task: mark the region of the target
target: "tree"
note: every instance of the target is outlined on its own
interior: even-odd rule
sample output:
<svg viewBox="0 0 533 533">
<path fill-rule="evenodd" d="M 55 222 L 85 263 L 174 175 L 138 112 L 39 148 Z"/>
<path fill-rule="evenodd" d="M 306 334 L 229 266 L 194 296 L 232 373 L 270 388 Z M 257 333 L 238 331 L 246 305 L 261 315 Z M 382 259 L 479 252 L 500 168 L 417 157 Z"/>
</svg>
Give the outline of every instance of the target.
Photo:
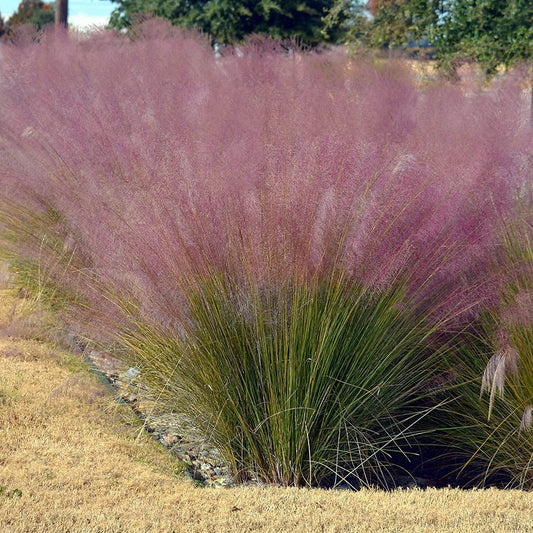
<svg viewBox="0 0 533 533">
<path fill-rule="evenodd" d="M 384 49 L 405 49 L 413 42 L 428 38 L 427 34 L 433 24 L 437 22 L 437 13 L 435 9 L 436 0 L 371 0 L 367 2 L 356 0 L 337 0 L 325 20 L 325 31 L 328 31 L 330 25 L 337 22 L 338 17 L 344 15 L 344 26 L 346 41 L 358 47 Z"/>
<path fill-rule="evenodd" d="M 0 12 L 0 38 L 5 34 L 6 30 L 4 21 Z"/>
<path fill-rule="evenodd" d="M 531 61 L 533 54 L 533 2 L 529 0 L 371 0 L 369 5 L 357 0 L 336 0 L 334 8 L 330 13 L 337 11 L 346 15 L 348 22 L 347 38 L 351 42 L 375 48 L 406 48 L 413 42 L 425 39 L 434 47 L 439 64 L 445 69 L 453 69 L 456 63 L 465 59 L 473 59 L 483 67 L 490 77 L 500 64 L 510 68 L 517 63 Z M 366 6 L 367 10 L 363 17 L 359 16 Z"/>
<path fill-rule="evenodd" d="M 32 24 L 40 29 L 46 24 L 54 22 L 54 5 L 51 3 L 46 3 L 41 0 L 22 0 L 18 7 L 17 11 L 10 17 L 7 24 L 7 28 L 10 29 L 17 25 L 24 24 Z"/>
<path fill-rule="evenodd" d="M 56 26 L 62 26 L 66 28 L 68 25 L 68 0 L 55 0 L 55 22 Z"/>
<path fill-rule="evenodd" d="M 321 31 L 323 26 L 323 19 L 327 12 L 334 5 L 334 0 L 157 0 L 111 0 L 119 5 L 111 15 L 110 24 L 118 28 L 130 27 L 136 14 L 145 13 L 169 19 L 173 24 L 185 27 L 196 28 L 210 35 L 212 39 L 222 43 L 229 43 L 242 40 L 245 36 L 254 33 L 266 34 L 274 38 L 285 39 L 295 39 L 306 44 L 315 45 L 324 40 L 324 36 Z M 339 36 L 332 27 L 331 37 L 334 41 Z"/>
<path fill-rule="evenodd" d="M 453 0 L 443 15 L 442 30 L 438 32 L 435 44 L 441 66 L 449 70 L 453 70 L 457 61 L 466 58 L 472 58 L 484 68 L 488 76 L 492 76 L 500 65 L 508 68 L 520 63 L 529 63 L 531 88 L 530 121 L 533 126 L 533 2 L 529 0 Z"/>
<path fill-rule="evenodd" d="M 528 0 L 454 0 L 446 3 L 446 9 L 440 12 L 442 23 L 436 27 L 434 44 L 441 62 L 447 66 L 458 60 L 470 58 L 478 62 L 491 76 L 500 64 L 509 67 L 521 62 L 531 61 L 533 57 L 533 2 Z"/>
</svg>

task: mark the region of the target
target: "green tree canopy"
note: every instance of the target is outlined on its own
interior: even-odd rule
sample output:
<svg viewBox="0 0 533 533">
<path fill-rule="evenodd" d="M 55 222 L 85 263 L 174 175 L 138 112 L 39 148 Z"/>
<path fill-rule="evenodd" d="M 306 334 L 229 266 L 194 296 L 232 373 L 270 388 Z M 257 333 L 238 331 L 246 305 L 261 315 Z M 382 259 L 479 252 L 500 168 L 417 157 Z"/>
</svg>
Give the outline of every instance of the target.
<svg viewBox="0 0 533 533">
<path fill-rule="evenodd" d="M 165 18 L 176 25 L 199 29 L 221 43 L 229 43 L 241 40 L 247 35 L 254 33 L 266 34 L 274 38 L 287 39 L 295 39 L 305 44 L 316 45 L 325 38 L 321 31 L 323 27 L 323 19 L 327 12 L 334 5 L 334 0 L 161 0 L 111 0 L 119 5 L 111 15 L 110 25 L 120 28 L 131 26 L 136 14 L 145 13 Z M 339 36 L 336 28 L 332 28 L 331 39 L 335 40 Z"/>
<path fill-rule="evenodd" d="M 533 54 L 533 2 L 529 0 L 374 0 L 368 3 L 357 0 L 336 0 L 335 5 L 328 16 L 326 25 L 335 23 L 337 14 L 344 15 L 348 42 L 373 48 L 406 48 L 415 41 L 425 40 L 433 47 L 441 65 L 451 68 L 456 61 L 462 59 L 474 59 L 491 75 L 500 64 L 508 66 L 524 61 L 531 61 Z"/>
<path fill-rule="evenodd" d="M 24 24 L 32 24 L 40 29 L 45 25 L 49 23 L 53 23 L 55 18 L 54 6 L 53 3 L 46 3 L 41 0 L 22 0 L 18 7 L 17 11 L 10 17 L 7 24 L 8 28 L 12 28 L 17 25 Z"/>
<path fill-rule="evenodd" d="M 533 2 L 529 0 L 454 0 L 445 4 L 447 9 L 441 11 L 440 15 L 442 23 L 436 27 L 434 43 L 440 59 L 444 62 L 454 61 L 455 59 L 472 58 L 481 64 L 489 74 L 494 73 L 499 64 L 510 66 L 518 62 L 531 61 L 533 54 Z"/>
</svg>

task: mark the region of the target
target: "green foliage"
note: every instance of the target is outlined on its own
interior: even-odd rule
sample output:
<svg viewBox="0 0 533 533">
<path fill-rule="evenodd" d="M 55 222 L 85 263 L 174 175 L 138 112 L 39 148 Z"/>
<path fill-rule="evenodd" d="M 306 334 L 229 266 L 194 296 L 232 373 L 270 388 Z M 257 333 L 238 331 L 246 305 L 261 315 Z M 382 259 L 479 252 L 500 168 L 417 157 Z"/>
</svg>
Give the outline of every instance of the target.
<svg viewBox="0 0 533 533">
<path fill-rule="evenodd" d="M 255 479 L 295 486 L 347 483 L 357 486 L 378 483 L 386 486 L 393 482 L 389 474 L 391 454 L 399 451 L 401 442 L 405 451 L 426 408 L 414 407 L 426 377 L 430 375 L 438 354 L 427 350 L 428 327 L 414 312 L 401 307 L 402 291 L 393 289 L 377 294 L 339 279 L 321 282 L 298 280 L 283 288 L 233 281 L 221 275 L 198 281 L 190 296 L 190 326 L 179 335 L 172 336 L 149 325 L 140 325 L 122 338 L 131 351 L 132 363 L 142 369 L 141 374 L 159 398 L 187 416 L 214 444 L 231 466 L 236 481 Z"/>
<path fill-rule="evenodd" d="M 533 56 L 533 3 L 529 0 L 478 0 L 474 1 L 454 0 L 442 14 L 444 24 L 436 27 L 434 43 L 440 60 L 446 65 L 458 59 L 471 58 L 484 67 L 489 74 L 494 73 L 499 65 L 511 66 L 518 62 L 530 60 Z"/>
<path fill-rule="evenodd" d="M 453 69 L 456 62 L 465 59 L 474 59 L 491 75 L 499 65 L 511 66 L 517 63 L 531 60 L 533 49 L 533 3 L 529 0 L 453 0 L 447 3 L 436 0 L 396 0 L 375 2 L 372 16 L 365 12 L 361 4 L 347 0 L 338 0 L 330 15 L 336 11 L 344 13 L 350 22 L 347 26 L 347 40 L 352 43 L 373 48 L 396 48 L 405 49 L 419 40 L 426 40 L 435 50 L 437 58 L 443 68 Z"/>
<path fill-rule="evenodd" d="M 53 3 L 46 3 L 41 0 L 22 0 L 18 7 L 17 11 L 11 16 L 8 22 L 8 26 L 10 29 L 17 25 L 24 24 L 31 24 L 40 29 L 47 24 L 54 22 L 55 14 Z"/>
<path fill-rule="evenodd" d="M 326 28 L 340 22 L 340 17 L 344 16 L 343 28 L 345 32 L 346 41 L 357 48 L 374 48 L 389 49 L 393 48 L 406 49 L 411 43 L 421 40 L 431 40 L 434 34 L 433 29 L 438 20 L 437 9 L 438 2 L 434 0 L 417 0 L 378 2 L 367 3 L 356 0 L 338 0 L 325 19 Z"/>
<path fill-rule="evenodd" d="M 221 43 L 229 43 L 242 40 L 245 36 L 253 33 L 264 34 L 280 39 L 294 39 L 306 44 L 315 45 L 324 40 L 321 30 L 323 24 L 322 19 L 333 3 L 331 0 L 282 1 L 278 0 L 210 0 L 206 1 L 162 0 L 112 0 L 119 5 L 112 14 L 109 24 L 118 28 L 129 27 L 142 13 L 168 19 L 175 25 L 199 29 Z M 331 34 L 333 39 L 337 38 L 337 33 L 333 30 Z"/>
<path fill-rule="evenodd" d="M 405 48 L 412 42 L 422 39 L 428 39 L 431 35 L 430 27 L 437 22 L 436 1 L 432 0 L 421 0 L 377 2 L 368 9 L 366 3 L 356 2 L 349 0 L 340 0 L 330 12 L 326 21 L 327 25 L 333 23 L 337 12 L 345 15 L 344 27 L 346 31 L 346 38 L 348 42 L 361 46 L 375 48 Z"/>
<path fill-rule="evenodd" d="M 5 24 L 2 16 L 0 12 L 0 38 L 5 34 L 6 30 Z"/>
</svg>

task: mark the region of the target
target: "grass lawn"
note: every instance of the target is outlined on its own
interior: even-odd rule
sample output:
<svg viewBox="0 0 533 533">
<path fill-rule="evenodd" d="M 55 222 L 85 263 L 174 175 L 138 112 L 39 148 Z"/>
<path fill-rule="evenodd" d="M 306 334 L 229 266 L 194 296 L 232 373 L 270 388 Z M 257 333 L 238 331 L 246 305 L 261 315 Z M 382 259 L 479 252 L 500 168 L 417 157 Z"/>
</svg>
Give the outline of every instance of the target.
<svg viewBox="0 0 533 533">
<path fill-rule="evenodd" d="M 519 491 L 483 490 L 406 490 L 391 492 L 368 490 L 353 492 L 246 486 L 228 489 L 197 489 L 184 474 L 181 465 L 148 435 L 139 432 L 139 425 L 127 407 L 116 403 L 108 389 L 92 374 L 78 357 L 47 344 L 10 335 L 6 327 L 16 295 L 10 289 L 0 289 L 0 302 L 0 375 L 0 532 L 139 531 L 439 531 L 533 531 L 533 494 Z"/>
</svg>

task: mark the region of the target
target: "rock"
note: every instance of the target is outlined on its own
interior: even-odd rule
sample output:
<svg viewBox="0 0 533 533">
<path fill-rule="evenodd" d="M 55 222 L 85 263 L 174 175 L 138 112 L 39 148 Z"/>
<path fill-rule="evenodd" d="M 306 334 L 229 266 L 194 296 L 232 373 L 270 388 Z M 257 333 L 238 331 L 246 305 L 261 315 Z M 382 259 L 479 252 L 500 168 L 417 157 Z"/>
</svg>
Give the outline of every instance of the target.
<svg viewBox="0 0 533 533">
<path fill-rule="evenodd" d="M 178 442 L 179 442 L 179 438 L 177 436 L 173 435 L 166 435 L 161 439 L 163 443 L 164 444 L 169 447 L 172 446 Z"/>
<path fill-rule="evenodd" d="M 143 421 L 143 428 L 174 455 L 187 464 L 187 470 L 190 476 L 198 485 L 214 487 L 224 487 L 231 486 L 233 482 L 225 464 L 222 460 L 218 450 L 206 444 L 204 436 L 198 432 L 187 418 L 174 412 L 154 410 L 154 399 L 147 388 L 135 381 L 141 373 L 137 367 L 128 367 L 117 358 L 108 352 L 86 349 L 83 354 L 106 378 L 118 392 L 117 396 L 130 406 L 135 414 Z"/>
<path fill-rule="evenodd" d="M 130 381 L 134 379 L 140 374 L 140 370 L 134 367 L 131 367 L 127 370 L 126 375 L 126 376 Z"/>
</svg>

